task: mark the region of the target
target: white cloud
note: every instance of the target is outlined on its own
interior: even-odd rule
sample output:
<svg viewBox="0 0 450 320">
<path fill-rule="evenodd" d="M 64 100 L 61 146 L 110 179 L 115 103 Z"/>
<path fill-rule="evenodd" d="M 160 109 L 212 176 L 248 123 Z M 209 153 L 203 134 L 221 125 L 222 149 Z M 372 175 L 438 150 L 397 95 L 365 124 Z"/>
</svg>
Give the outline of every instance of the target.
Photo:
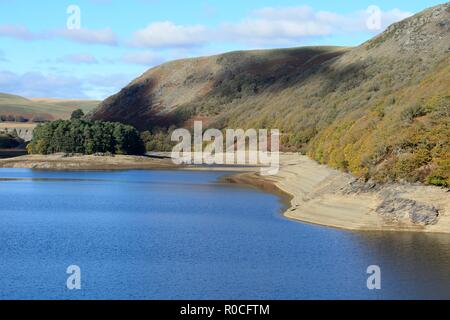
<svg viewBox="0 0 450 320">
<path fill-rule="evenodd" d="M 190 48 L 199 47 L 208 43 L 216 42 L 241 43 L 253 45 L 263 45 L 276 46 L 298 44 L 304 39 L 329 36 L 351 36 L 356 33 L 377 33 L 382 31 L 389 25 L 412 15 L 412 13 L 395 9 L 387 11 L 381 11 L 381 28 L 377 30 L 369 30 L 367 23 L 371 13 L 366 10 L 362 10 L 346 14 L 342 14 L 326 11 L 319 11 L 307 6 L 295 6 L 293 7 L 269 7 L 258 9 L 242 20 L 235 22 L 226 22 L 216 27 L 209 27 L 202 25 L 178 25 L 170 21 L 150 23 L 146 28 L 138 30 L 132 36 L 131 44 L 138 47 L 157 48 Z"/>
<path fill-rule="evenodd" d="M 32 32 L 27 27 L 20 25 L 0 25 L 0 37 L 7 37 L 26 41 L 37 40 L 42 40 L 56 38 L 62 38 L 67 40 L 85 44 L 117 45 L 117 38 L 114 32 L 110 28 L 100 29 L 86 29 L 72 30 L 66 29 L 48 30 L 41 32 Z"/>
<path fill-rule="evenodd" d="M 36 35 L 27 28 L 24 26 L 20 25 L 2 24 L 4 25 L 0 25 L 0 37 L 5 37 L 14 38 L 22 40 L 33 40 L 37 38 L 37 35 Z"/>
<path fill-rule="evenodd" d="M 115 33 L 109 28 L 104 29 L 99 29 L 95 30 L 87 29 L 71 30 L 67 29 L 55 30 L 49 32 L 51 35 L 64 38 L 64 39 L 86 44 L 94 44 L 113 45 L 117 45 L 117 39 Z"/>
<path fill-rule="evenodd" d="M 165 61 L 165 59 L 159 55 L 153 52 L 147 51 L 143 52 L 139 52 L 127 53 L 123 55 L 121 60 L 126 63 L 132 64 L 136 64 L 150 66 L 159 64 Z"/>
<path fill-rule="evenodd" d="M 134 76 L 122 74 L 91 74 L 84 77 L 70 76 L 60 73 L 52 73 L 46 74 L 39 72 L 29 72 L 22 74 L 18 74 L 10 71 L 0 70 L 0 92 L 15 94 L 26 97 L 64 98 L 71 99 L 71 98 L 82 99 L 103 99 L 117 92 L 133 79 Z"/>
<path fill-rule="evenodd" d="M 308 6 L 296 6 L 292 7 L 267 7 L 255 11 L 242 20 L 234 22 L 227 22 L 215 27 L 208 27 L 204 25 L 178 25 L 170 21 L 159 21 L 151 23 L 146 27 L 135 31 L 128 43 L 136 47 L 165 49 L 170 48 L 191 48 L 200 47 L 208 43 L 215 42 L 243 43 L 254 45 L 270 45 L 275 46 L 297 44 L 306 38 L 330 36 L 351 36 L 357 32 L 375 33 L 367 28 L 367 20 L 371 14 L 365 10 L 344 14 L 315 10 Z M 117 36 L 111 28 L 70 30 L 66 29 L 48 30 L 41 32 L 32 32 L 23 25 L 0 25 L 0 37 L 8 37 L 27 41 L 60 38 L 84 44 L 97 44 L 113 46 L 118 44 Z M 374 32 L 381 32 L 389 25 L 412 15 L 399 9 L 393 9 L 386 11 L 381 11 L 381 29 Z"/>
<path fill-rule="evenodd" d="M 169 21 L 163 22 L 156 22 L 149 24 L 146 28 L 138 30 L 134 33 L 131 42 L 131 44 L 138 47 L 157 48 L 191 47 L 194 47 L 204 45 L 208 40 L 208 29 L 202 25 L 193 25 L 187 26 L 177 25 Z"/>
<path fill-rule="evenodd" d="M 251 44 L 270 45 L 287 45 L 295 43 L 309 37 L 318 37 L 338 35 L 350 35 L 356 32 L 373 32 L 367 28 L 367 21 L 370 17 L 370 13 L 366 11 L 360 11 L 344 15 L 326 11 L 317 11 L 308 6 L 276 8 L 269 7 L 260 9 L 255 11 L 247 18 L 237 23 L 224 23 L 221 27 L 219 33 L 225 40 L 232 41 L 237 41 Z M 380 32 L 392 23 L 403 19 L 412 15 L 412 13 L 402 11 L 398 9 L 394 9 L 389 11 L 381 11 L 381 29 L 376 32 Z"/>
<path fill-rule="evenodd" d="M 57 75 L 53 74 L 45 75 L 39 72 L 30 72 L 22 74 L 18 74 L 8 71 L 0 71 L 0 92 L 16 94 L 27 97 L 49 97 L 70 98 L 74 97 L 81 98 L 87 98 L 82 89 L 82 82 L 78 79 L 74 77 Z"/>
</svg>

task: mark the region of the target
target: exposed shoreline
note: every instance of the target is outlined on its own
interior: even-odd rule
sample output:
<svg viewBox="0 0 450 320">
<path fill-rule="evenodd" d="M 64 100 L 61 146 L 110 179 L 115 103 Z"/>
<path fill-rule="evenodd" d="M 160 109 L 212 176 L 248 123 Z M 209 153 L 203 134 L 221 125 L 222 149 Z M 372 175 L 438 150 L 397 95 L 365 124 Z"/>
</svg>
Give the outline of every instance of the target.
<svg viewBox="0 0 450 320">
<path fill-rule="evenodd" d="M 18 168 L 42 170 L 57 171 L 85 171 L 118 170 L 145 170 L 160 169 L 181 170 L 204 171 L 245 172 L 252 172 L 259 171 L 260 166 L 240 165 L 178 165 L 172 162 L 170 157 L 170 153 L 159 153 L 149 156 L 111 155 L 70 155 L 60 153 L 49 155 L 25 155 L 0 159 L 0 168 Z M 15 153 L 11 151 L 10 154 Z"/>
<path fill-rule="evenodd" d="M 258 167 L 242 166 L 177 166 L 168 158 L 128 156 L 68 156 L 61 154 L 46 156 L 32 155 L 0 160 L 0 168 L 27 168 L 43 170 L 77 170 L 81 171 L 102 170 L 158 169 L 177 170 L 218 171 L 237 172 L 223 178 L 229 182 L 250 185 L 280 196 L 288 209 L 283 215 L 287 218 L 302 222 L 348 230 L 369 231 L 405 231 L 450 233 L 450 193 L 445 189 L 431 186 L 394 184 L 379 186 L 373 184 L 360 182 L 351 175 L 340 172 L 319 164 L 305 156 L 292 153 L 280 154 L 280 172 L 274 176 L 260 176 Z"/>
<path fill-rule="evenodd" d="M 239 174 L 227 177 L 229 181 L 242 184 L 249 184 L 270 192 L 283 196 L 283 200 L 289 202 L 289 208 L 283 213 L 286 218 L 307 223 L 347 230 L 364 231 L 398 231 L 421 232 L 450 233 L 450 194 L 447 189 L 431 186 L 404 184 L 394 184 L 378 186 L 371 183 L 362 183 L 352 176 L 319 164 L 305 156 L 294 154 L 282 154 L 280 172 L 275 176 L 261 176 L 256 172 Z"/>
<path fill-rule="evenodd" d="M 12 158 L 0 159 L 0 168 L 22 168 L 43 170 L 64 171 L 72 170 L 79 171 L 111 170 L 154 169 L 174 169 L 178 167 L 169 159 L 159 158 L 154 158 L 142 156 L 128 156 L 124 155 L 106 156 L 97 156 L 93 155 L 81 156 L 79 155 L 69 156 L 62 154 L 55 154 L 53 155 L 28 155 Z"/>
</svg>

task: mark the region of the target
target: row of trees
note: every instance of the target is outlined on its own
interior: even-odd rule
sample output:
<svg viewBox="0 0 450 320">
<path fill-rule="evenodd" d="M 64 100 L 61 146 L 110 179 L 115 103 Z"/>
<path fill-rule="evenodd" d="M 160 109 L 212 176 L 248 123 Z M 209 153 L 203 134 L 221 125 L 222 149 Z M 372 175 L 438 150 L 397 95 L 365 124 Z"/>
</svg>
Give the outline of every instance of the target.
<svg viewBox="0 0 450 320">
<path fill-rule="evenodd" d="M 8 115 L 0 115 L 0 121 L 3 122 L 28 122 L 29 120 L 29 119 L 22 116 Z"/>
<path fill-rule="evenodd" d="M 49 122 L 49 120 L 44 116 L 36 115 L 32 118 L 30 119 L 22 116 L 8 115 L 0 115 L 0 122 L 14 122 L 25 123 L 29 122 L 38 123 L 42 123 Z"/>
<path fill-rule="evenodd" d="M 72 153 L 87 154 L 104 153 L 138 155 L 145 153 L 144 144 L 140 137 L 139 133 L 134 127 L 118 123 L 95 121 L 91 121 L 79 119 L 74 119 L 70 120 L 60 120 L 45 124 L 38 125 L 34 130 L 33 139 L 28 146 L 28 152 L 33 154 Z"/>
</svg>

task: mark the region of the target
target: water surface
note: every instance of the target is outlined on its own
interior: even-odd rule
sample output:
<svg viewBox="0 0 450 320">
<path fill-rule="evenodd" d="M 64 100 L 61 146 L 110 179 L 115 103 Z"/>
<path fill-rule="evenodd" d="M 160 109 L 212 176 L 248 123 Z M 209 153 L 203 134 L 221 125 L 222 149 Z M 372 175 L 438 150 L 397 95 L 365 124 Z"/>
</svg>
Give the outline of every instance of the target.
<svg viewBox="0 0 450 320">
<path fill-rule="evenodd" d="M 350 232 L 289 221 L 280 215 L 282 205 L 276 196 L 254 189 L 223 183 L 219 179 L 224 173 L 210 172 L 152 171 L 94 172 L 51 172 L 20 169 L 0 169 L 0 299 L 350 299 L 450 298 L 450 236 L 409 233 L 364 233 Z M 82 272 L 82 291 L 69 291 L 66 287 L 68 265 L 79 265 Z M 382 290 L 370 291 L 366 285 L 368 265 L 380 265 L 382 272 Z"/>
</svg>

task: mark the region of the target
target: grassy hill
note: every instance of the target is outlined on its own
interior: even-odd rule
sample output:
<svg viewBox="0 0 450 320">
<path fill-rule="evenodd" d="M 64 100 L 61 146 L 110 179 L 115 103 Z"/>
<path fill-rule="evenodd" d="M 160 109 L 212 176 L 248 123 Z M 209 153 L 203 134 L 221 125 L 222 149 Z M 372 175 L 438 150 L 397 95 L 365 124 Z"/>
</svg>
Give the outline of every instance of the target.
<svg viewBox="0 0 450 320">
<path fill-rule="evenodd" d="M 36 99 L 28 99 L 15 95 L 0 93 L 0 115 L 5 116 L 12 116 L 16 117 L 21 116 L 30 120 L 36 118 L 43 120 L 67 119 L 73 111 L 80 108 L 87 112 L 92 110 L 99 105 L 99 101 L 69 100 Z"/>
<path fill-rule="evenodd" d="M 90 116 L 95 119 L 119 121 L 134 125 L 143 130 L 174 125 L 189 127 L 194 119 L 202 119 L 209 127 L 277 128 L 283 131 L 282 145 L 285 149 L 302 151 L 318 161 L 368 179 L 386 182 L 393 181 L 417 181 L 440 185 L 450 185 L 450 2 L 429 9 L 391 26 L 382 34 L 356 48 L 316 47 L 227 53 L 222 55 L 175 61 L 153 68 L 131 83 L 120 92 L 104 101 Z"/>
</svg>

